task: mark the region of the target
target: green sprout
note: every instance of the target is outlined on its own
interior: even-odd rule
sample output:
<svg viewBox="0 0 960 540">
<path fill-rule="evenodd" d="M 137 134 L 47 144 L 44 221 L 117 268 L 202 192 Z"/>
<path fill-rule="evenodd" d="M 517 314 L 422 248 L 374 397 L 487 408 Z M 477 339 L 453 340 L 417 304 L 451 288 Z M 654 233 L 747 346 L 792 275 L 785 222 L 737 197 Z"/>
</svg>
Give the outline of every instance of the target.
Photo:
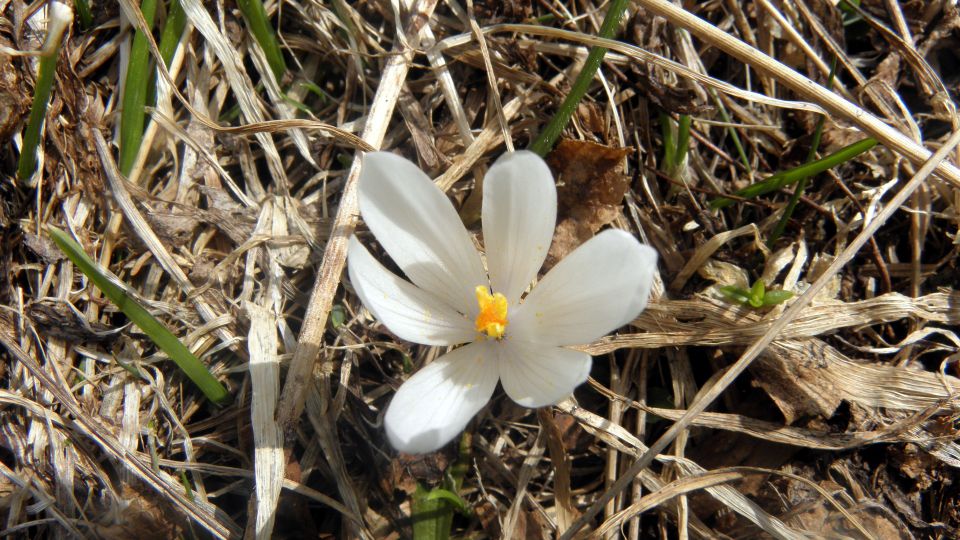
<svg viewBox="0 0 960 540">
<path fill-rule="evenodd" d="M 761 308 L 770 307 L 783 303 L 794 295 L 791 291 L 779 290 L 767 290 L 763 281 L 759 279 L 754 282 L 751 288 L 747 290 L 734 286 L 722 286 L 718 288 L 722 295 L 731 302 L 752 307 L 757 309 Z"/>
<path fill-rule="evenodd" d="M 133 35 L 124 84 L 120 122 L 119 168 L 124 175 L 128 175 L 132 169 L 142 141 L 146 118 L 145 107 L 149 91 L 148 87 L 153 80 L 148 38 L 142 31 L 138 30 Z M 140 8 L 148 28 L 152 28 L 157 9 L 157 0 L 142 0 Z"/>
<path fill-rule="evenodd" d="M 691 116 L 681 113 L 674 132 L 674 120 L 667 113 L 660 113 L 660 119 L 664 143 L 664 170 L 667 175 L 673 178 L 677 177 L 687 157 L 690 139 Z"/>
<path fill-rule="evenodd" d="M 413 540 L 445 540 L 449 538 L 453 517 L 455 511 L 468 516 L 471 513 L 465 502 L 457 494 L 461 487 L 464 478 L 469 468 L 470 458 L 471 436 L 469 432 L 465 432 L 460 441 L 457 460 L 446 473 L 440 486 L 429 490 L 419 483 L 412 498 L 411 507 L 411 519 L 413 523 Z"/>
<path fill-rule="evenodd" d="M 74 0 L 74 6 L 80 21 L 81 27 L 85 29 L 90 28 L 93 24 L 93 18 L 89 3 L 87 0 Z"/>
</svg>

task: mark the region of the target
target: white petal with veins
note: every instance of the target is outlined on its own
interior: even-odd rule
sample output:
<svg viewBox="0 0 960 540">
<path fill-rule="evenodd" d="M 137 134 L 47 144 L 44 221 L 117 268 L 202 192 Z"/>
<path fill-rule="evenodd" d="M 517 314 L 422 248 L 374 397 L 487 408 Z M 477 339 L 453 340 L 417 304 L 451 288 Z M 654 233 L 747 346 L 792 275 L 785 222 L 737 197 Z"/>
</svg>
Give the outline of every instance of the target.
<svg viewBox="0 0 960 540">
<path fill-rule="evenodd" d="M 629 233 L 619 230 L 606 230 L 584 243 L 556 265 L 527 296 L 522 304 L 511 312 L 508 334 L 522 340 L 561 346 L 589 343 L 633 320 L 646 306 L 656 266 L 657 254 L 653 249 L 640 243 Z"/>
<path fill-rule="evenodd" d="M 364 305 L 392 332 L 403 339 L 417 343 L 432 345 L 453 345 L 471 341 L 476 335 L 472 322 L 434 295 L 415 286 L 398 277 L 377 262 L 356 237 L 351 237 L 348 250 L 348 271 L 351 282 Z"/>
<path fill-rule="evenodd" d="M 572 394 L 575 388 L 587 380 L 592 363 L 592 357 L 584 352 L 541 344 L 521 342 L 516 340 L 508 340 L 500 343 L 498 350 L 498 364 L 501 382 L 506 392 L 514 401 L 523 406 L 533 408 L 554 404 Z"/>
<path fill-rule="evenodd" d="M 391 445 L 398 450 L 407 453 L 423 453 L 435 451 L 450 441 L 465 428 L 470 419 L 488 402 L 496 386 L 498 377 L 495 353 L 489 349 L 493 342 L 481 341 L 459 348 L 441 357 L 416 373 L 402 384 L 388 407 L 384 419 L 385 429 Z"/>
<path fill-rule="evenodd" d="M 522 294 L 536 276 L 547 254 L 556 224 L 557 198 L 553 176 L 546 164 L 538 155 L 528 151 L 519 151 L 506 154 L 497 160 L 485 176 L 483 190 L 482 224 L 488 269 L 493 290 L 504 295 L 512 306 L 516 304 Z"/>
<path fill-rule="evenodd" d="M 450 201 L 417 166 L 403 158 L 384 151 L 365 154 L 358 187 L 360 208 L 363 219 L 390 256 L 414 284 L 441 297 L 451 306 L 473 318 L 478 311 L 473 291 L 477 285 L 487 284 L 487 277 L 478 254 L 463 224 Z"/>
</svg>

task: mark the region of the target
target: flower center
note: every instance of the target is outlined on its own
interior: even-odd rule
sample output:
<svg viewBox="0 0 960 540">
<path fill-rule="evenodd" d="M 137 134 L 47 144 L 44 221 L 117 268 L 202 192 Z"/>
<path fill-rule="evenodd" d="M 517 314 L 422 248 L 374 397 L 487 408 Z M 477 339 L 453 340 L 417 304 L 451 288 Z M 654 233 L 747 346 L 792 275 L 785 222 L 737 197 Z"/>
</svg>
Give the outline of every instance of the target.
<svg viewBox="0 0 960 540">
<path fill-rule="evenodd" d="M 508 305 L 507 300 L 502 294 L 498 293 L 491 294 L 487 286 L 482 285 L 478 285 L 475 290 L 476 297 L 479 305 L 480 311 L 475 321 L 475 327 L 478 332 L 486 333 L 490 337 L 497 339 L 501 339 L 505 332 L 508 322 L 507 317 L 507 311 Z"/>
</svg>

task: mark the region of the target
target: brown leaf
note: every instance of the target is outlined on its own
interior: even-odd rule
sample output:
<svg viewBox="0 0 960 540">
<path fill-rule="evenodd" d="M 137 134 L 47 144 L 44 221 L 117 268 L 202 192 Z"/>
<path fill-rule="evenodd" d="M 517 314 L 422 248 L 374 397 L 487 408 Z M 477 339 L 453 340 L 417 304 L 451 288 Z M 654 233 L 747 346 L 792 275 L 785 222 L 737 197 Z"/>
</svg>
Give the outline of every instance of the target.
<svg viewBox="0 0 960 540">
<path fill-rule="evenodd" d="M 549 268 L 578 246 L 590 238 L 602 227 L 610 223 L 619 215 L 623 198 L 629 188 L 630 180 L 622 171 L 623 160 L 631 152 L 632 148 L 614 148 L 586 141 L 562 140 L 546 159 L 557 180 L 558 208 L 558 223 L 544 268 Z"/>
<path fill-rule="evenodd" d="M 395 459 L 391 460 L 388 473 L 382 477 L 382 488 L 388 491 L 401 490 L 411 496 L 416 489 L 417 482 L 421 481 L 430 486 L 438 485 L 450 464 L 448 458 L 443 452 L 435 452 L 429 454 L 415 455 L 400 453 Z"/>
<path fill-rule="evenodd" d="M 108 539 L 120 539 L 137 538 L 141 540 L 176 538 L 182 533 L 185 522 L 182 516 L 164 500 L 144 491 L 140 488 L 130 485 L 124 485 L 122 493 L 124 504 L 122 512 L 114 515 L 111 523 L 99 523 L 95 525 L 96 537 Z"/>
</svg>

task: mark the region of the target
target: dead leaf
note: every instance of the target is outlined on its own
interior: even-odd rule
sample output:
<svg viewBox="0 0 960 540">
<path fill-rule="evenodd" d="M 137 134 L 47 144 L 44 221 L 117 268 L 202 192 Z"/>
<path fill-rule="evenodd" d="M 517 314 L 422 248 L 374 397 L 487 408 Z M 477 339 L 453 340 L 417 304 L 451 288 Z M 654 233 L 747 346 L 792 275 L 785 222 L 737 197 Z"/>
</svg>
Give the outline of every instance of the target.
<svg viewBox="0 0 960 540">
<path fill-rule="evenodd" d="M 141 540 L 148 540 L 180 537 L 185 521 L 166 501 L 131 485 L 124 485 L 122 495 L 125 504 L 122 511 L 115 516 L 112 523 L 97 524 L 95 528 L 96 536 L 107 539 L 116 539 L 137 538 Z"/>
<path fill-rule="evenodd" d="M 395 459 L 391 460 L 387 474 L 382 477 L 381 487 L 386 491 L 400 490 L 411 496 L 416 489 L 417 484 L 420 480 L 428 486 L 434 486 L 439 484 L 443 478 L 444 473 L 450 464 L 446 455 L 440 451 L 423 455 L 415 455 L 400 453 Z"/>
<path fill-rule="evenodd" d="M 610 223 L 619 215 L 623 198 L 629 188 L 630 178 L 622 172 L 623 159 L 631 152 L 632 148 L 613 148 L 588 141 L 562 140 L 548 157 L 547 161 L 557 180 L 558 210 L 558 223 L 544 268 L 549 268 L 578 246 L 590 238 L 602 227 Z"/>
</svg>

